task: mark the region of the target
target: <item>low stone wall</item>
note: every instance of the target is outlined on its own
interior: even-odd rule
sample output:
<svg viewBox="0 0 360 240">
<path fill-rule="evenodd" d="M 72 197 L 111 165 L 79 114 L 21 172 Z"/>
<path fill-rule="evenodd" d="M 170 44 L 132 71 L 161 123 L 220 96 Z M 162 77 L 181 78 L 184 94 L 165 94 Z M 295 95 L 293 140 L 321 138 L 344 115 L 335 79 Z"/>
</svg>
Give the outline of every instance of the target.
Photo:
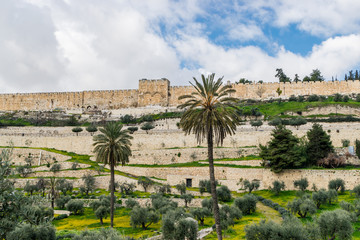
<svg viewBox="0 0 360 240">
<path fill-rule="evenodd" d="M 277 174 L 272 172 L 268 169 L 242 168 L 216 167 L 215 170 L 216 178 L 223 184 L 228 186 L 231 190 L 235 191 L 242 187 L 238 185 L 239 179 L 245 179 L 252 180 L 256 179 L 260 181 L 260 189 L 267 189 L 271 186 L 273 181 L 277 180 L 284 181 L 287 190 L 294 190 L 293 182 L 301 178 L 307 178 L 309 182 L 310 188 L 314 183 L 319 188 L 327 188 L 330 180 L 338 178 L 344 179 L 346 184 L 346 188 L 351 189 L 360 183 L 360 170 L 305 170 L 301 169 L 297 170 L 285 170 L 281 173 Z M 179 168 L 150 168 L 128 167 L 121 167 L 122 171 L 137 175 L 142 175 L 150 177 L 154 176 L 160 178 L 165 178 L 170 185 L 175 185 L 179 183 L 184 182 L 188 179 L 192 179 L 192 186 L 197 187 L 200 180 L 209 179 L 209 171 L 207 167 Z"/>
</svg>

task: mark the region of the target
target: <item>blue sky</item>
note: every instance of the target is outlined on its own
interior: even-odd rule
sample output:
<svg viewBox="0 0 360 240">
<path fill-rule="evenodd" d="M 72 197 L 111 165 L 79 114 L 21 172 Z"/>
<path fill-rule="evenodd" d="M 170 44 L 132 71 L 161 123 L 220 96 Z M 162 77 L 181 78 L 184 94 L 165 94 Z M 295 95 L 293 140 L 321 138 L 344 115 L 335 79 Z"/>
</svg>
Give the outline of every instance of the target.
<svg viewBox="0 0 360 240">
<path fill-rule="evenodd" d="M 0 92 L 76 91 L 80 90 L 137 88 L 138 80 L 144 78 L 150 79 L 167 78 L 171 81 L 171 85 L 185 85 L 195 77 L 213 72 L 233 82 L 243 77 L 251 80 L 276 81 L 275 68 L 281 68 L 292 79 L 296 73 L 302 78 L 318 67 L 326 79 L 337 76 L 340 80 L 350 69 L 360 69 L 360 0 L 304 0 L 300 1 L 284 0 L 225 0 L 221 1 L 209 0 L 109 0 L 105 1 L 91 0 L 16 0 L 3 1 L 0 12 Z"/>
</svg>

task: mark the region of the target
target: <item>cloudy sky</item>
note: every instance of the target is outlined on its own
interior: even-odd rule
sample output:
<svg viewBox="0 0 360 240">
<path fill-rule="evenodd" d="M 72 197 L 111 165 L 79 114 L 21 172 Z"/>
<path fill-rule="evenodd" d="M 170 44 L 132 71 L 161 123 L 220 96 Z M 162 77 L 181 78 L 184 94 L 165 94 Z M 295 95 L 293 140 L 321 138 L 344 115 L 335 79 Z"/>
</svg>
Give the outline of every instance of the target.
<svg viewBox="0 0 360 240">
<path fill-rule="evenodd" d="M 145 78 L 149 79 L 168 78 L 172 85 L 186 85 L 194 77 L 213 72 L 233 82 L 243 78 L 252 80 L 275 81 L 275 68 L 282 68 L 287 75 L 293 78 L 296 72 L 302 78 L 316 68 L 320 69 L 326 79 L 333 77 L 343 79 L 345 73 L 352 69 L 360 69 L 360 1 L 356 0 L 237 0 L 104 0 L 3 0 L 0 9 L 0 92 L 76 91 L 81 90 L 137 88 L 139 79 Z"/>
</svg>

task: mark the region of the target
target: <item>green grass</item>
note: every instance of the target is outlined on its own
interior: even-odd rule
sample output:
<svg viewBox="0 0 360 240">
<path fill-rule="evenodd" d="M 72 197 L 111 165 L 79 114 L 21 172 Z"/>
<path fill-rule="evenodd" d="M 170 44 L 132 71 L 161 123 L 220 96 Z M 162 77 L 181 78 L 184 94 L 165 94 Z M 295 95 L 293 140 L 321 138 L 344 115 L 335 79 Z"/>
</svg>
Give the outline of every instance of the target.
<svg viewBox="0 0 360 240">
<path fill-rule="evenodd" d="M 152 168 L 172 168 L 191 167 L 208 167 L 208 165 L 207 164 L 203 164 L 196 161 L 194 162 L 181 163 L 167 164 L 160 165 L 158 164 L 154 164 L 150 165 L 144 164 L 128 164 L 127 166 L 133 167 Z M 262 168 L 264 167 L 256 166 L 239 165 L 231 164 L 218 164 L 214 163 L 214 166 L 224 167 L 239 168 Z"/>
<path fill-rule="evenodd" d="M 257 107 L 260 111 L 262 113 L 266 116 L 270 117 L 270 118 L 281 115 L 282 113 L 291 112 L 304 111 L 308 111 L 310 108 L 319 107 L 333 106 L 337 105 L 344 106 L 348 106 L 356 108 L 360 108 L 360 103 L 358 102 L 351 101 L 347 102 L 340 102 L 327 101 L 323 102 L 281 102 L 280 104 L 276 102 L 270 103 L 260 103 L 252 105 L 251 107 Z"/>
<path fill-rule="evenodd" d="M 88 229 L 90 230 L 110 226 L 110 217 L 104 220 L 104 225 L 101 225 L 99 220 L 95 216 L 93 210 L 90 208 L 85 208 L 84 214 L 80 215 L 71 215 L 67 218 L 60 220 L 54 220 L 53 223 L 57 230 L 57 235 L 62 235 L 71 231 L 80 231 Z M 130 225 L 130 218 L 129 214 L 131 210 L 124 208 L 119 208 L 121 209 L 116 209 L 114 217 L 114 226 L 116 230 L 125 235 L 130 237 L 139 238 L 144 236 L 148 236 L 157 235 L 156 230 L 160 229 L 161 223 L 151 224 L 147 231 L 140 228 L 132 228 Z"/>
</svg>

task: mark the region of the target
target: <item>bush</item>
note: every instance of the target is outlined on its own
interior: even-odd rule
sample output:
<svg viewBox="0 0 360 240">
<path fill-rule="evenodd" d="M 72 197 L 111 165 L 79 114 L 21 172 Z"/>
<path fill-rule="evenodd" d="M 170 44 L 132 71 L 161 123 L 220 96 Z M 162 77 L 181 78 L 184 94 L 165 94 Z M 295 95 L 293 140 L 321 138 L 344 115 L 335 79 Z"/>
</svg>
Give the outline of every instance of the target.
<svg viewBox="0 0 360 240">
<path fill-rule="evenodd" d="M 279 193 L 283 190 L 285 190 L 285 184 L 282 180 L 281 182 L 276 180 L 272 183 L 273 187 L 271 189 L 272 193 L 273 191 L 275 195 L 279 195 Z"/>
<path fill-rule="evenodd" d="M 295 95 L 291 95 L 289 98 L 289 102 L 296 102 L 297 101 L 297 97 Z"/>
<path fill-rule="evenodd" d="M 357 198 L 360 198 L 360 185 L 358 185 L 354 187 L 352 191 L 352 193 L 354 193 Z"/>
<path fill-rule="evenodd" d="M 282 124 L 282 120 L 280 118 L 276 118 L 268 122 L 268 125 L 273 126 L 277 126 Z"/>
<path fill-rule="evenodd" d="M 295 188 L 299 188 L 300 191 L 305 191 L 306 189 L 309 185 L 307 178 L 303 178 L 299 180 L 295 180 L 294 182 L 294 186 Z"/>
<path fill-rule="evenodd" d="M 69 217 L 68 216 L 67 214 L 61 214 L 56 217 L 54 217 L 54 220 L 61 220 Z"/>
<path fill-rule="evenodd" d="M 310 102 L 315 102 L 319 101 L 319 96 L 315 94 L 311 95 L 310 95 L 307 100 Z"/>
<path fill-rule="evenodd" d="M 228 202 L 231 201 L 231 192 L 227 186 L 223 185 L 224 186 L 220 186 L 216 191 L 217 191 L 217 196 L 219 200 L 220 201 L 224 202 Z"/>
<path fill-rule="evenodd" d="M 56 238 L 56 231 L 54 227 L 50 224 L 33 225 L 27 224 L 19 224 L 13 231 L 8 234 L 7 235 L 6 239 L 11 240 L 25 240 L 32 239 L 51 240 L 55 240 Z"/>
<path fill-rule="evenodd" d="M 69 196 L 62 196 L 60 197 L 55 199 L 55 202 L 56 206 L 60 209 L 65 209 L 66 204 L 71 200 L 71 197 Z"/>
<path fill-rule="evenodd" d="M 333 99 L 335 103 L 336 102 L 341 102 L 343 99 L 342 95 L 338 93 L 336 94 L 335 94 Z"/>
<path fill-rule="evenodd" d="M 329 153 L 327 157 L 324 158 L 319 160 L 317 164 L 319 166 L 327 168 L 336 168 L 344 166 L 346 162 L 345 158 L 341 156 L 339 156 L 334 153 Z"/>
<path fill-rule="evenodd" d="M 345 191 L 345 181 L 342 179 L 338 178 L 334 180 L 331 180 L 328 185 L 329 190 L 332 189 L 336 190 L 338 193 L 339 189 L 341 193 L 344 193 Z"/>
<path fill-rule="evenodd" d="M 231 225 L 235 226 L 234 225 L 234 219 L 238 219 L 238 220 L 242 218 L 242 214 L 240 210 L 240 209 L 235 206 L 231 206 L 231 207 L 227 205 L 223 205 L 220 209 L 220 219 L 221 227 L 224 231 L 226 229 Z"/>
<path fill-rule="evenodd" d="M 247 194 L 243 196 L 245 197 L 240 198 L 236 198 L 234 201 L 234 205 L 239 208 L 244 215 L 248 215 L 254 212 L 255 212 L 256 208 L 257 199 L 254 195 L 250 194 Z"/>
<path fill-rule="evenodd" d="M 348 139 L 342 139 L 341 142 L 342 142 L 342 146 L 345 147 L 349 147 L 350 143 L 350 140 Z"/>
<path fill-rule="evenodd" d="M 202 208 L 206 208 L 207 209 L 211 212 L 213 212 L 213 202 L 212 198 L 206 198 L 204 199 L 203 199 L 201 203 L 202 207 Z"/>
<path fill-rule="evenodd" d="M 297 99 L 298 102 L 304 102 L 305 98 L 304 96 L 300 95 L 299 95 Z"/>
<path fill-rule="evenodd" d="M 350 100 L 349 96 L 345 95 L 342 100 L 344 101 L 342 102 L 348 102 Z"/>
<path fill-rule="evenodd" d="M 211 193 L 211 181 L 209 180 L 200 180 L 199 183 L 199 190 L 202 195 L 204 192 Z M 215 185 L 218 185 L 218 181 L 216 179 L 215 181 Z"/>
<path fill-rule="evenodd" d="M 83 201 L 79 200 L 73 200 L 73 199 L 69 201 L 66 205 L 66 209 L 71 212 L 75 215 L 79 215 L 83 213 L 84 209 L 83 210 L 84 206 L 84 205 Z"/>
<path fill-rule="evenodd" d="M 56 164 L 53 164 L 49 170 L 54 173 L 55 173 L 61 170 L 61 165 L 58 163 L 54 163 Z"/>
<path fill-rule="evenodd" d="M 66 196 L 67 192 L 71 192 L 73 189 L 73 183 L 65 179 L 59 179 L 57 182 L 57 184 L 56 189 L 60 191 Z"/>
<path fill-rule="evenodd" d="M 136 199 L 130 198 L 126 200 L 125 204 L 126 208 L 130 208 L 131 209 L 137 206 L 139 206 L 139 205 L 138 201 L 134 200 Z"/>
</svg>

